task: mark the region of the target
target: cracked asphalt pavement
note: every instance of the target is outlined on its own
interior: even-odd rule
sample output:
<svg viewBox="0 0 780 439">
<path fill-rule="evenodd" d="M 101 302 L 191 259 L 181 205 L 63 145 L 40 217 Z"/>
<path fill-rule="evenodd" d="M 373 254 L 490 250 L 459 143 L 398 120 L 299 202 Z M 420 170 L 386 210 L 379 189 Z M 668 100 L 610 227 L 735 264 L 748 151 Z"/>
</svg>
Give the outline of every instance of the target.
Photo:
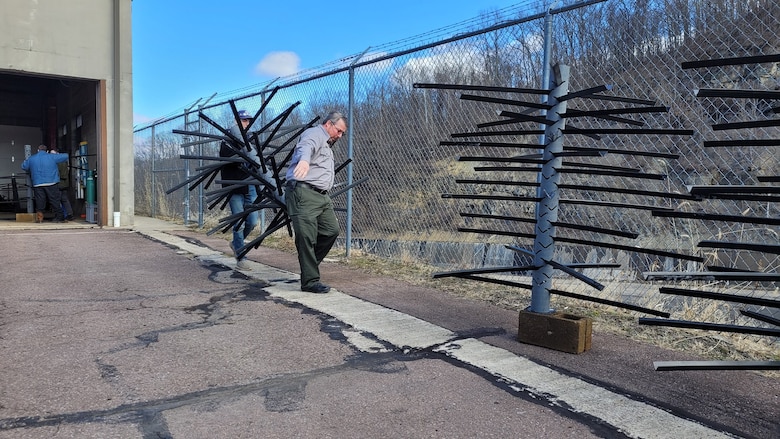
<svg viewBox="0 0 780 439">
<path fill-rule="evenodd" d="M 651 370 L 653 359 L 685 359 L 685 355 L 595 334 L 592 350 L 576 356 L 516 343 L 516 314 L 442 293 L 356 272 L 335 264 L 323 264 L 323 279 L 335 288 L 327 295 L 300 293 L 294 256 L 262 247 L 249 253 L 253 270 L 237 271 L 224 239 L 204 235 L 160 221 L 137 217 L 135 228 L 0 228 L 3 245 L 0 303 L 0 438 L 212 438 L 297 437 L 338 438 L 401 437 L 407 438 L 598 437 L 780 437 L 780 381 L 748 372 L 708 372 L 660 373 Z"/>
</svg>

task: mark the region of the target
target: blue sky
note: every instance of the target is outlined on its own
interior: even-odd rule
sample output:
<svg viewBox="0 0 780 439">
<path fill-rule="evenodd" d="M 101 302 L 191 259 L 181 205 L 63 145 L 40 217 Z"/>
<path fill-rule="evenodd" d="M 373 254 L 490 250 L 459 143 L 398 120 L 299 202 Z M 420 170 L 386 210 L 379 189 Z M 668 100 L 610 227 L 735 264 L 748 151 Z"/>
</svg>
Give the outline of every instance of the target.
<svg viewBox="0 0 780 439">
<path fill-rule="evenodd" d="M 134 125 L 141 125 L 192 105 L 197 99 L 245 88 L 302 70 L 318 67 L 346 56 L 357 54 L 367 49 L 455 25 L 494 12 L 517 17 L 516 9 L 529 4 L 530 0 L 394 0 L 389 2 L 370 0 L 344 0 L 333 2 L 302 0 L 274 1 L 252 0 L 134 0 L 132 4 Z"/>
</svg>

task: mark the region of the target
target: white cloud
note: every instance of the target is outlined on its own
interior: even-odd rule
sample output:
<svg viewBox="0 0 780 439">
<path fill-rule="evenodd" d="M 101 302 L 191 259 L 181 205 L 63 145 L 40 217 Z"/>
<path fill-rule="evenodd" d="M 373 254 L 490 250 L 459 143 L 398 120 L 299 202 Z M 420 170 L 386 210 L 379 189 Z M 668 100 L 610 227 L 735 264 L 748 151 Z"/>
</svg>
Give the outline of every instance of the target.
<svg viewBox="0 0 780 439">
<path fill-rule="evenodd" d="M 296 53 L 287 51 L 280 51 L 278 52 L 269 52 L 255 67 L 255 73 L 259 75 L 274 77 L 282 77 L 292 75 L 296 73 L 300 70 L 300 58 Z"/>
</svg>

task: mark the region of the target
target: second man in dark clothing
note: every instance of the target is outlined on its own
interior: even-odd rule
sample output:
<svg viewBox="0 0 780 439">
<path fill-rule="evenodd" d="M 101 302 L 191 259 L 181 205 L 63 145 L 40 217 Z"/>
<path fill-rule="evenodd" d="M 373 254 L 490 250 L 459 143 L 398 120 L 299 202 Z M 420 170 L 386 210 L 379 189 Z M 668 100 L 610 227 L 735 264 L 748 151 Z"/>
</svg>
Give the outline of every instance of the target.
<svg viewBox="0 0 780 439">
<path fill-rule="evenodd" d="M 244 246 L 245 240 L 258 224 L 258 214 L 256 210 L 246 216 L 244 222 L 238 224 L 234 227 L 230 246 L 237 259 L 237 268 L 246 270 L 250 268 L 245 258 L 238 258 L 237 251 Z M 256 185 L 242 185 L 232 190 L 228 202 L 232 215 L 245 211 L 247 205 L 254 203 L 257 196 Z M 239 181 L 249 178 L 245 164 L 239 163 L 230 164 L 223 166 L 220 179 L 230 181 Z M 240 110 L 239 116 L 244 132 L 252 121 L 252 117 L 244 110 Z M 220 149 L 220 157 L 230 157 L 236 155 L 235 150 L 223 142 Z M 231 134 L 240 139 L 242 138 L 241 131 L 237 124 L 231 128 Z M 256 151 L 243 151 L 257 162 Z M 223 183 L 223 187 L 231 186 L 236 183 Z"/>
</svg>

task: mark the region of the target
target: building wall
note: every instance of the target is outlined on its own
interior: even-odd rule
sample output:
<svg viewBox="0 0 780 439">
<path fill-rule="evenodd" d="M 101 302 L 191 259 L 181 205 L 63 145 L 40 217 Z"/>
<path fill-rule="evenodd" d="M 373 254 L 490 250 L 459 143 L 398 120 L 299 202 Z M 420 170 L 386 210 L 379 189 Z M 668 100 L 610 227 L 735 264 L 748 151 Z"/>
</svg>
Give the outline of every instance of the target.
<svg viewBox="0 0 780 439">
<path fill-rule="evenodd" d="M 100 169 L 102 196 L 98 201 L 102 219 L 111 218 L 111 212 L 122 212 L 123 226 L 132 224 L 134 212 L 133 150 L 132 133 L 132 79 L 131 0 L 2 0 L 3 12 L 0 16 L 0 71 L 12 73 L 43 75 L 50 77 L 72 78 L 96 80 L 97 123 L 98 129 L 98 157 L 104 168 Z"/>
</svg>

